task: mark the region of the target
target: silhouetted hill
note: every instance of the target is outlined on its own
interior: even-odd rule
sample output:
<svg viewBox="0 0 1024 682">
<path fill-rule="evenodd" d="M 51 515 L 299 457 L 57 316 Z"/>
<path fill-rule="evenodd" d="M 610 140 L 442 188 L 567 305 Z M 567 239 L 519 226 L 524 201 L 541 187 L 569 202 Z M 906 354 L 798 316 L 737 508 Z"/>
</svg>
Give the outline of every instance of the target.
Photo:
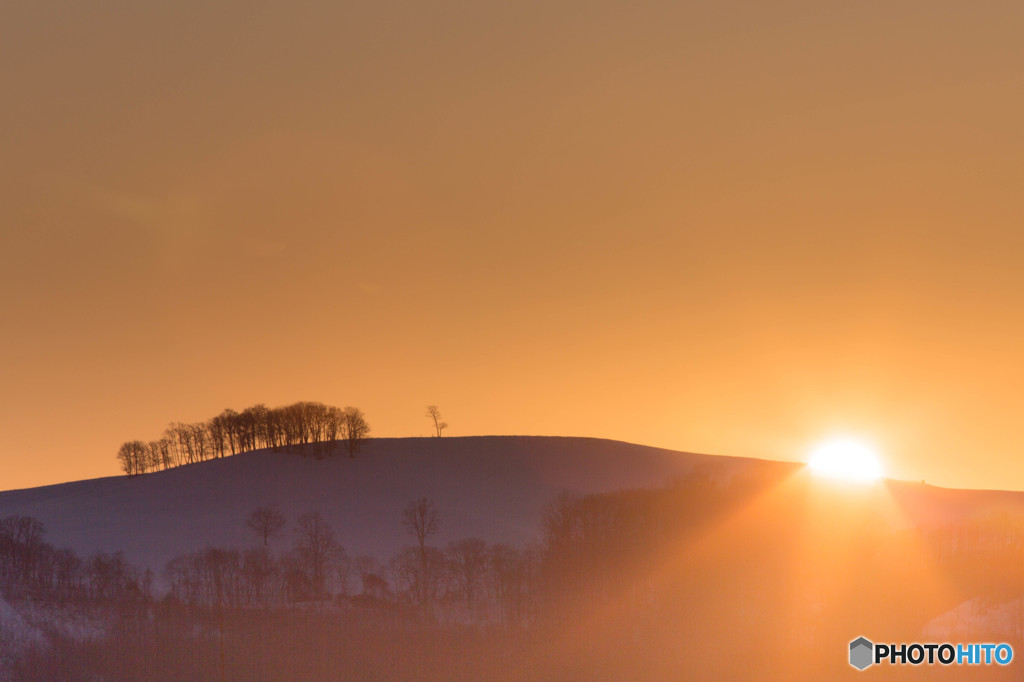
<svg viewBox="0 0 1024 682">
<path fill-rule="evenodd" d="M 662 485 L 701 466 L 722 475 L 750 465 L 773 466 L 760 460 L 693 454 L 593 438 L 495 436 L 489 437 L 372 439 L 357 458 L 349 458 L 340 446 L 318 459 L 312 446 L 281 453 L 263 450 L 133 477 L 119 476 L 0 493 L 0 516 L 19 514 L 34 516 L 45 523 L 50 544 L 74 548 L 79 554 L 123 550 L 130 561 L 159 570 L 174 555 L 208 545 L 245 547 L 256 543 L 243 520 L 257 506 L 277 502 L 290 524 L 272 543 L 281 548 L 292 544 L 291 523 L 301 513 L 318 509 L 332 525 L 349 554 L 372 553 L 383 559 L 412 540 L 402 530 L 399 515 L 408 501 L 423 496 L 434 499 L 442 520 L 437 543 L 475 535 L 492 542 L 527 543 L 539 539 L 539 522 L 544 505 L 561 492 L 583 493 Z"/>
</svg>

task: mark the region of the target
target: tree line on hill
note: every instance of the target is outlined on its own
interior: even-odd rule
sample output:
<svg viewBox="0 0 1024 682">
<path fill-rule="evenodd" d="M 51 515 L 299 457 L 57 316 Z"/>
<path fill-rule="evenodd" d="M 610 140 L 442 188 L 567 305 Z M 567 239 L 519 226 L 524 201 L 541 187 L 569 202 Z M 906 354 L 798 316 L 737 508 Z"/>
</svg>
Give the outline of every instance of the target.
<svg viewBox="0 0 1024 682">
<path fill-rule="evenodd" d="M 355 456 L 371 430 L 361 410 L 355 407 L 340 408 L 310 401 L 301 401 L 284 407 L 269 408 L 262 404 L 251 406 L 240 412 L 229 409 L 204 422 L 170 424 L 160 439 L 151 441 L 134 440 L 123 443 L 116 454 L 122 470 L 130 476 L 267 448 L 277 450 L 294 446 L 313 446 L 312 451 L 319 456 L 328 451 L 327 445 L 341 440 L 350 456 Z M 310 448 L 302 448 L 302 453 L 306 455 Z"/>
</svg>

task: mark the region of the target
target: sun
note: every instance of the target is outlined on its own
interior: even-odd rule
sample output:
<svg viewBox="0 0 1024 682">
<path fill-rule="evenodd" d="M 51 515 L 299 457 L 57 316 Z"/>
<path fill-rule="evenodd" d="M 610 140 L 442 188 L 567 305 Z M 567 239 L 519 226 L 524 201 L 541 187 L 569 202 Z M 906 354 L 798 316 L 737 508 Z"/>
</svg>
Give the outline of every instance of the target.
<svg viewBox="0 0 1024 682">
<path fill-rule="evenodd" d="M 882 477 L 883 473 L 880 460 L 875 451 L 860 441 L 849 439 L 835 439 L 823 443 L 816 447 L 811 454 L 808 464 L 813 472 L 820 475 L 852 481 L 863 482 L 872 482 Z"/>
</svg>

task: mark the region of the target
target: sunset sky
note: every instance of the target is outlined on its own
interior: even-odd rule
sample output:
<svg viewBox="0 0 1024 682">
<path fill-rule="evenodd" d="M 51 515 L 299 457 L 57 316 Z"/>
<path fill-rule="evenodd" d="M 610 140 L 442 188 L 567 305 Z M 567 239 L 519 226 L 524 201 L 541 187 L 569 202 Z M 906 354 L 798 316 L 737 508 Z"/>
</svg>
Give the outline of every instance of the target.
<svg viewBox="0 0 1024 682">
<path fill-rule="evenodd" d="M 8 2 L 0 17 L 0 490 L 117 474 L 116 450 L 124 440 L 158 438 L 169 421 L 200 421 L 230 407 L 312 400 L 363 408 L 376 436 L 429 435 L 425 405 L 439 405 L 453 435 L 516 434 L 595 436 L 700 452 L 803 461 L 817 442 L 838 434 L 863 438 L 881 451 L 887 475 L 948 486 L 1024 489 L 1024 6 L 1019 2 L 453 2 L 55 2 Z"/>
</svg>

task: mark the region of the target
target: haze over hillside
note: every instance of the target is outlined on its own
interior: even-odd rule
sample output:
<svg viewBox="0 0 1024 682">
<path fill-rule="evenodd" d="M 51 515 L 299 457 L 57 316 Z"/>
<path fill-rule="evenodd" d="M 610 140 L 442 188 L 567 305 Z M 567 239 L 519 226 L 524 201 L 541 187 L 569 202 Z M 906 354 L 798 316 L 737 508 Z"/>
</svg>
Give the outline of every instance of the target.
<svg viewBox="0 0 1024 682">
<path fill-rule="evenodd" d="M 263 450 L 134 477 L 119 476 L 0 493 L 0 517 L 16 513 L 36 517 L 46 525 L 48 542 L 81 553 L 124 551 L 129 561 L 160 571 L 170 557 L 209 545 L 247 547 L 257 542 L 243 522 L 257 505 L 278 504 L 290 523 L 270 544 L 279 549 L 292 545 L 291 524 L 304 512 L 318 510 L 334 528 L 342 545 L 352 554 L 372 554 L 384 559 L 412 540 L 401 528 L 401 510 L 410 500 L 425 496 L 433 499 L 441 516 L 441 531 L 432 541 L 439 545 L 471 535 L 518 546 L 539 540 L 543 507 L 561 492 L 586 493 L 659 486 L 697 470 L 724 477 L 751 467 L 800 469 L 791 463 L 688 453 L 593 438 L 495 436 L 487 437 L 372 439 L 357 457 L 349 458 L 340 445 L 318 459 L 313 449 L 278 452 Z M 933 525 L 960 518 L 998 513 L 998 509 L 1024 508 L 1024 493 L 987 491 L 958 491 L 890 481 L 886 486 L 896 504 L 888 506 L 894 524 Z"/>
<path fill-rule="evenodd" d="M 583 493 L 662 485 L 701 466 L 724 473 L 761 461 L 679 452 L 600 439 L 539 437 L 384 438 L 370 440 L 356 458 L 349 457 L 340 445 L 319 459 L 312 448 L 282 452 L 262 450 L 134 477 L 119 476 L 0 493 L 0 515 L 21 514 L 37 517 L 46 525 L 48 542 L 83 553 L 123 550 L 130 561 L 158 570 L 174 555 L 208 545 L 245 547 L 256 542 L 243 521 L 256 506 L 277 503 L 291 523 L 305 511 L 320 510 L 350 553 L 372 553 L 383 559 L 411 540 L 400 526 L 401 509 L 411 500 L 423 496 L 434 499 L 442 521 L 437 543 L 475 535 L 492 542 L 529 543 L 539 538 L 542 507 L 561 492 Z M 291 544 L 290 527 L 271 542 L 281 548 Z"/>
<path fill-rule="evenodd" d="M 251 452 L 132 477 L 124 476 L 0 493 L 0 520 L 10 515 L 34 516 L 47 526 L 44 545 L 29 543 L 30 519 L 7 519 L 6 607 L 0 602 L 0 619 L 23 671 L 50 665 L 47 679 L 67 679 L 75 671 L 134 671 L 134 679 L 213 679 L 219 658 L 216 638 L 194 639 L 194 627 L 227 628 L 229 679 L 294 679 L 297 661 L 311 663 L 303 679 L 339 679 L 374 675 L 400 651 L 391 679 L 452 679 L 452 666 L 462 665 L 461 679 L 494 679 L 509 667 L 508 650 L 521 659 L 509 679 L 637 679 L 721 678 L 726 679 L 831 679 L 847 669 L 845 646 L 857 632 L 888 641 L 943 640 L 1024 642 L 1024 584 L 1019 577 L 1024 548 L 1024 492 L 939 489 L 919 483 L 885 480 L 867 484 L 819 477 L 801 464 L 688 453 L 591 438 L 472 437 L 374 439 L 353 459 L 340 445 Z M 387 563 L 381 574 L 371 567 L 338 591 L 318 571 L 309 536 L 294 532 L 299 514 L 319 510 L 351 557 L 369 553 Z M 34 606 L 37 596 L 56 608 L 46 625 L 60 634 L 83 608 L 107 634 L 99 653 L 74 637 L 49 640 L 55 655 L 25 645 L 41 635 Z M 224 552 L 260 544 L 244 521 L 253 508 L 278 503 L 290 523 L 271 543 L 273 552 Z M 401 523 L 408 501 L 431 497 L 442 525 L 421 554 Z M 129 561 L 161 576 L 154 584 L 121 562 L 94 556 L 67 574 L 56 572 L 53 549 L 66 545 L 82 556 L 122 550 Z M 443 637 L 450 647 L 428 664 L 416 657 L 426 638 Z M 464 624 L 502 624 L 484 642 Z M 753 642 L 751 656 L 739 660 L 728 655 L 736 641 Z M 143 636 L 136 630 L 140 611 L 155 614 Z M 365 646 L 336 647 L 356 634 L 365 637 Z M 303 648 L 312 641 L 330 656 L 311 655 Z M 165 652 L 181 650 L 192 658 L 163 659 Z M 269 628 L 280 648 L 261 644 Z M 308 623 L 310 600 L 323 602 Z M 124 622 L 102 620 L 111 613 L 123 613 Z M 482 571 L 471 581 L 459 567 Z M 167 631 L 180 639 L 163 647 Z M 225 605 L 225 621 L 211 619 Z M 534 542 L 537 551 L 514 551 Z"/>
</svg>

